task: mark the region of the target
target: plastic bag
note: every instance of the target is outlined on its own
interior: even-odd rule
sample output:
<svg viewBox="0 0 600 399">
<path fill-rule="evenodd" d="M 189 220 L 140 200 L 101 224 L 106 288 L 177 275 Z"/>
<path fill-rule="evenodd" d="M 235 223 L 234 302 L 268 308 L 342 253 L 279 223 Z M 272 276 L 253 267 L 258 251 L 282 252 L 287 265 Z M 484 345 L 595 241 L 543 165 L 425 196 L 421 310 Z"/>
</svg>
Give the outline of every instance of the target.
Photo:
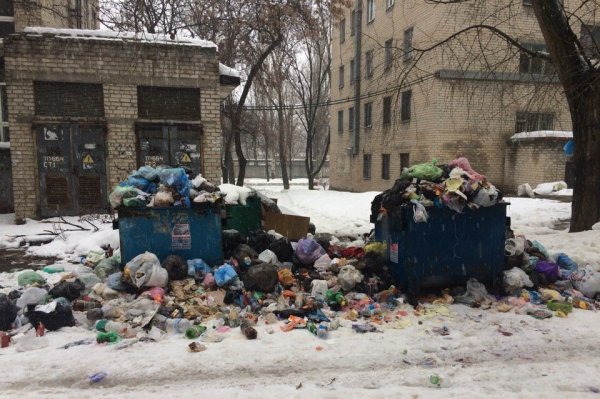
<svg viewBox="0 0 600 399">
<path fill-rule="evenodd" d="M 63 281 L 54 286 L 49 292 L 52 297 L 57 298 L 62 297 L 72 301 L 80 297 L 81 293 L 85 290 L 86 286 L 81 280 L 77 279 L 73 282 Z"/>
<path fill-rule="evenodd" d="M 489 295 L 484 285 L 473 278 L 468 280 L 466 287 L 466 291 L 464 295 L 455 297 L 455 302 L 471 305 L 475 303 L 490 303 L 495 301 L 495 298 Z"/>
<path fill-rule="evenodd" d="M 176 255 L 170 255 L 163 261 L 162 266 L 167 272 L 169 280 L 181 280 L 186 278 L 188 273 L 188 268 L 186 260 L 180 256 Z"/>
<path fill-rule="evenodd" d="M 464 170 L 472 179 L 477 180 L 482 180 L 486 179 L 486 176 L 482 175 L 477 172 L 471 167 L 470 163 L 466 157 L 460 157 L 453 160 L 449 163 L 449 166 L 454 167 L 458 167 Z"/>
<path fill-rule="evenodd" d="M 193 259 L 187 261 L 188 268 L 187 273 L 189 277 L 193 277 L 199 280 L 204 279 L 207 274 L 212 270 L 208 264 L 201 259 Z"/>
<path fill-rule="evenodd" d="M 104 259 L 103 259 L 98 263 L 94 269 L 94 273 L 102 280 L 106 279 L 109 275 L 117 271 L 117 267 L 113 262 L 113 261 L 107 258 L 106 258 Z"/>
<path fill-rule="evenodd" d="M 35 284 L 39 285 L 43 285 L 47 282 L 41 275 L 35 272 L 30 270 L 22 271 L 18 276 L 18 285 L 23 287 L 24 286 L 34 285 Z"/>
<path fill-rule="evenodd" d="M 515 267 L 509 270 L 504 271 L 504 278 L 503 278 L 505 290 L 508 293 L 512 293 L 516 290 L 520 290 L 524 287 L 532 287 L 533 284 L 528 275 L 520 268 Z"/>
<path fill-rule="evenodd" d="M 16 304 L 20 308 L 25 308 L 27 305 L 34 304 L 36 305 L 41 303 L 45 299 L 49 292 L 44 289 L 36 287 L 30 287 L 25 290 L 21 296 L 17 299 Z"/>
<path fill-rule="evenodd" d="M 558 265 L 552 262 L 539 260 L 535 266 L 535 271 L 544 275 L 549 283 L 555 282 L 560 276 L 559 268 Z"/>
<path fill-rule="evenodd" d="M 434 159 L 431 163 L 425 163 L 414 165 L 410 167 L 403 170 L 400 176 L 400 180 L 409 180 L 413 178 L 417 178 L 422 180 L 437 181 L 443 174 L 443 170 L 434 165 L 438 162 Z"/>
<path fill-rule="evenodd" d="M 189 197 L 189 179 L 184 169 L 182 168 L 165 168 L 158 171 L 158 175 L 160 180 L 160 183 L 175 188 L 181 197 Z"/>
<path fill-rule="evenodd" d="M 123 291 L 127 290 L 128 286 L 122 281 L 122 274 L 121 272 L 117 272 L 112 274 L 107 277 L 106 283 L 108 287 L 114 290 L 119 291 Z"/>
<path fill-rule="evenodd" d="M 587 297 L 592 298 L 596 296 L 600 291 L 600 273 L 594 270 L 590 265 L 587 265 L 574 272 L 570 275 L 570 279 L 577 290 L 581 292 Z"/>
<path fill-rule="evenodd" d="M 270 293 L 274 291 L 278 281 L 277 266 L 267 263 L 263 263 L 261 264 L 252 266 L 247 270 L 242 279 L 246 290 L 259 290 L 265 293 Z"/>
<path fill-rule="evenodd" d="M 279 263 L 278 259 L 274 252 L 270 250 L 266 249 L 259 254 L 258 259 L 266 263 L 275 264 Z"/>
<path fill-rule="evenodd" d="M 150 181 L 142 177 L 131 175 L 133 176 L 129 176 L 126 182 L 127 185 L 131 186 L 143 191 L 146 191 L 150 183 Z"/>
<path fill-rule="evenodd" d="M 523 255 L 525 248 L 525 237 L 516 237 L 505 240 L 505 256 L 514 256 Z"/>
<path fill-rule="evenodd" d="M 150 166 L 142 166 L 135 172 L 134 176 L 138 176 L 143 178 L 149 181 L 153 181 L 157 179 L 158 179 L 158 174 L 157 170 Z"/>
<path fill-rule="evenodd" d="M 560 268 L 565 270 L 572 271 L 576 271 L 578 268 L 578 266 L 570 257 L 563 253 L 559 253 L 556 258 L 556 262 Z"/>
<path fill-rule="evenodd" d="M 527 196 L 532 198 L 535 197 L 535 194 L 529 183 L 525 183 L 518 186 L 517 191 L 518 196 L 521 197 Z"/>
<path fill-rule="evenodd" d="M 501 197 L 499 190 L 497 190 L 495 186 L 489 184 L 485 187 L 481 187 L 477 192 L 473 199 L 472 197 L 472 202 L 482 207 L 487 207 L 495 205 Z"/>
<path fill-rule="evenodd" d="M 341 286 L 344 291 L 350 291 L 359 283 L 363 280 L 363 276 L 361 272 L 357 270 L 354 266 L 350 265 L 345 265 L 340 271 L 338 275 L 338 282 Z"/>
<path fill-rule="evenodd" d="M 426 210 L 424 205 L 419 202 L 415 200 L 412 200 L 413 206 L 413 219 L 415 223 L 418 223 L 427 222 L 429 216 Z"/>
<path fill-rule="evenodd" d="M 269 245 L 269 250 L 273 251 L 277 257 L 280 262 L 288 262 L 293 260 L 294 250 L 289 240 L 285 237 L 284 237 L 277 240 Z"/>
<path fill-rule="evenodd" d="M 251 265 L 253 259 L 257 259 L 258 255 L 254 249 L 249 246 L 245 244 L 240 244 L 236 249 L 233 257 L 238 263 L 240 270 L 243 270 Z"/>
<path fill-rule="evenodd" d="M 215 278 L 213 274 L 211 273 L 207 273 L 202 283 L 204 288 L 208 290 L 208 289 L 212 289 L 215 288 L 216 284 Z"/>
<path fill-rule="evenodd" d="M 542 244 L 536 240 L 534 240 L 531 245 L 535 248 L 541 253 L 543 254 L 546 260 L 550 259 L 550 257 L 549 253 L 543 244 Z"/>
<path fill-rule="evenodd" d="M 45 273 L 51 274 L 63 272 L 65 271 L 64 266 L 60 265 L 48 265 L 50 266 L 46 266 L 41 270 Z"/>
<path fill-rule="evenodd" d="M 374 252 L 384 256 L 386 253 L 387 246 L 385 242 L 373 242 L 366 244 L 364 248 L 365 254 L 370 252 Z"/>
<path fill-rule="evenodd" d="M 224 264 L 217 269 L 214 274 L 214 278 L 215 282 L 218 287 L 222 287 L 228 284 L 233 282 L 236 278 L 237 274 L 235 270 L 232 266 L 228 264 Z"/>
<path fill-rule="evenodd" d="M 123 277 L 125 281 L 139 288 L 146 286 L 150 287 L 154 286 L 165 287 L 168 281 L 168 274 L 166 270 L 162 268 L 158 259 L 153 253 L 146 252 L 137 256 L 127 263 L 123 272 Z"/>
<path fill-rule="evenodd" d="M 109 200 L 112 208 L 116 208 L 123 204 L 123 199 L 128 198 L 134 198 L 138 196 L 138 191 L 133 187 L 125 185 L 127 186 L 119 186 L 115 187 L 109 196 Z"/>
<path fill-rule="evenodd" d="M 169 207 L 174 204 L 174 199 L 172 193 L 170 192 L 157 192 L 154 197 L 153 205 L 158 208 L 165 207 Z"/>
<path fill-rule="evenodd" d="M 326 253 L 324 249 L 314 240 L 311 238 L 305 238 L 299 240 L 295 251 L 299 261 L 305 265 L 312 265 L 319 258 Z"/>
<path fill-rule="evenodd" d="M 328 270 L 331 264 L 331 259 L 327 253 L 316 260 L 314 264 L 314 268 L 321 273 L 322 273 Z"/>
<path fill-rule="evenodd" d="M 312 280 L 311 283 L 312 287 L 311 296 L 318 300 L 324 300 L 328 289 L 328 285 L 326 280 Z"/>
<path fill-rule="evenodd" d="M 271 243 L 271 238 L 269 234 L 261 230 L 254 230 L 248 232 L 247 237 L 247 244 L 252 248 L 258 253 L 260 253 L 267 249 Z"/>
<path fill-rule="evenodd" d="M 38 306 L 29 305 L 28 308 L 27 316 L 30 322 L 33 326 L 37 326 L 40 322 L 44 324 L 45 328 L 51 331 L 57 330 L 63 327 L 74 326 L 75 322 L 70 305 L 58 300 L 56 300 L 45 305 L 36 305 Z"/>
<path fill-rule="evenodd" d="M 17 315 L 18 311 L 17 307 L 11 302 L 6 294 L 0 293 L 0 331 L 8 331 L 12 328 L 12 324 L 15 319 Z"/>
</svg>

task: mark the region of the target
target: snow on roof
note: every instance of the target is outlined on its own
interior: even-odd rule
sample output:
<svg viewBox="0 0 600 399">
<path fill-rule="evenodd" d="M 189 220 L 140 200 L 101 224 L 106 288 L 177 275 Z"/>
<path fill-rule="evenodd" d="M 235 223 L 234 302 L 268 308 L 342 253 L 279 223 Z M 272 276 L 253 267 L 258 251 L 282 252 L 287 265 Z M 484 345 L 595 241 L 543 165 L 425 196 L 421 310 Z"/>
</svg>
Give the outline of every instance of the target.
<svg viewBox="0 0 600 399">
<path fill-rule="evenodd" d="M 240 72 L 237 70 L 233 68 L 227 66 L 221 63 L 219 63 L 219 74 L 222 75 L 232 76 L 235 77 L 240 78 Z"/>
<path fill-rule="evenodd" d="M 572 138 L 573 136 L 572 131 L 560 131 L 543 130 L 539 131 L 524 132 L 518 133 L 510 137 L 510 140 L 514 141 L 526 139 L 545 138 Z"/>
<path fill-rule="evenodd" d="M 217 45 L 213 42 L 201 39 L 185 37 L 175 35 L 172 39 L 170 35 L 160 34 L 152 34 L 144 32 L 137 33 L 133 32 L 118 32 L 106 30 L 61 29 L 42 27 L 28 27 L 24 29 L 24 33 L 29 34 L 35 34 L 39 35 L 48 34 L 63 38 L 76 39 L 92 39 L 103 40 L 126 41 L 138 41 L 152 43 L 183 45 L 218 49 Z"/>
</svg>

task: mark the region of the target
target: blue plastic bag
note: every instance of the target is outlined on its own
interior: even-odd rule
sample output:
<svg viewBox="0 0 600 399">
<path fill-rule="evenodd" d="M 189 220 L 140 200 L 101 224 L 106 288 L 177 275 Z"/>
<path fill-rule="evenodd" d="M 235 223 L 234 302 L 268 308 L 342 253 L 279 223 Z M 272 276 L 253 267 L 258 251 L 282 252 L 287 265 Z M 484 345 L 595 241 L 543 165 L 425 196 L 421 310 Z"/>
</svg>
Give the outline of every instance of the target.
<svg viewBox="0 0 600 399">
<path fill-rule="evenodd" d="M 574 150 L 574 144 L 573 139 L 569 139 L 565 145 L 564 144 L 563 150 L 566 156 L 573 156 Z"/>
<path fill-rule="evenodd" d="M 123 291 L 127 290 L 128 286 L 122 281 L 122 274 L 121 272 L 117 272 L 112 274 L 107 277 L 107 279 L 106 283 L 108 287 L 116 291 Z"/>
<path fill-rule="evenodd" d="M 203 279 L 206 275 L 212 271 L 209 265 L 201 259 L 193 259 L 187 261 L 188 269 L 188 276 L 193 277 L 197 279 Z"/>
<path fill-rule="evenodd" d="M 156 180 L 158 177 L 158 171 L 153 168 L 154 167 L 148 166 L 141 166 L 135 174 L 135 176 L 138 176 L 146 179 L 150 181 Z"/>
<path fill-rule="evenodd" d="M 228 264 L 224 264 L 217 269 L 214 274 L 215 281 L 218 287 L 222 287 L 232 282 L 237 278 L 237 274 L 235 270 L 232 266 Z"/>
<path fill-rule="evenodd" d="M 567 270 L 572 272 L 577 270 L 578 266 L 570 257 L 563 253 L 560 253 L 557 257 L 556 262 L 559 266 L 561 270 L 562 269 Z"/>
<path fill-rule="evenodd" d="M 131 175 L 133 176 L 129 176 L 127 180 L 127 184 L 131 186 L 139 189 L 143 191 L 146 191 L 148 186 L 150 182 L 146 179 L 142 177 L 135 176 Z"/>
<path fill-rule="evenodd" d="M 158 171 L 159 178 L 161 183 L 167 186 L 174 187 L 180 195 L 184 198 L 189 197 L 189 188 L 190 184 L 188 176 L 183 168 L 165 168 Z"/>
</svg>

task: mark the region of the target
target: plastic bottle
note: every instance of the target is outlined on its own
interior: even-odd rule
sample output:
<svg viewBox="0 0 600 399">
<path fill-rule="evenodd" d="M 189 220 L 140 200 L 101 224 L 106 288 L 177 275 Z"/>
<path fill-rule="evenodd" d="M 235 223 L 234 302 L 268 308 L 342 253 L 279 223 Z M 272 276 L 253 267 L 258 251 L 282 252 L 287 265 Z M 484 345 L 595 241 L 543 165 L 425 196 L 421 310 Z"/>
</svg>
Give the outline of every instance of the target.
<svg viewBox="0 0 600 399">
<path fill-rule="evenodd" d="M 113 332 L 125 337 L 135 336 L 137 332 L 136 329 L 132 328 L 129 324 L 103 319 L 100 320 L 95 323 L 96 330 L 103 332 Z"/>
<path fill-rule="evenodd" d="M 181 334 L 185 333 L 188 328 L 193 326 L 193 321 L 187 319 L 177 318 L 172 319 L 159 314 L 154 315 L 154 325 L 159 328 L 169 333 L 177 334 Z"/>
<path fill-rule="evenodd" d="M 311 333 L 315 335 L 317 335 L 317 332 L 318 328 L 316 324 L 311 321 L 309 321 L 306 325 L 306 329 Z"/>
<path fill-rule="evenodd" d="M 192 326 L 187 328 L 185 332 L 185 336 L 189 339 L 193 339 L 198 337 L 204 333 L 207 329 L 205 326 L 199 325 L 195 325 L 197 326 Z"/>
<path fill-rule="evenodd" d="M 102 304 L 100 302 L 93 300 L 88 301 L 79 299 L 72 302 L 72 309 L 76 311 L 88 311 L 93 309 L 102 308 Z"/>
<path fill-rule="evenodd" d="M 320 323 L 317 329 L 317 331 L 316 335 L 320 338 L 327 338 L 328 334 L 328 330 L 329 330 L 327 325 L 323 323 Z"/>
</svg>

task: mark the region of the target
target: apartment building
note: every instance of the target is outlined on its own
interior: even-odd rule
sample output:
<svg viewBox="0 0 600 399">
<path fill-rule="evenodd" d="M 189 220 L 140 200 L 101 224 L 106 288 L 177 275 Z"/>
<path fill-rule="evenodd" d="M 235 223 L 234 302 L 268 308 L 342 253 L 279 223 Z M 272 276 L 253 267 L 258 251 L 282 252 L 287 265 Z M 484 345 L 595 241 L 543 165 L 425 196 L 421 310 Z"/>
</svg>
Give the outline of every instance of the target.
<svg viewBox="0 0 600 399">
<path fill-rule="evenodd" d="M 552 65 L 542 59 L 529 57 L 486 28 L 468 28 L 479 23 L 492 26 L 514 37 L 523 47 L 543 52 L 545 45 L 529 0 L 474 1 L 456 4 L 434 4 L 424 1 L 377 0 L 355 0 L 333 24 L 330 122 L 331 130 L 331 188 L 354 191 L 382 190 L 390 187 L 405 166 L 437 159 L 442 164 L 460 155 L 468 157 L 473 167 L 502 189 L 514 191 L 518 183 L 564 180 L 565 159 L 559 150 L 567 140 L 563 135 L 532 135 L 525 145 L 527 150 L 519 152 L 519 141 L 509 139 L 516 133 L 526 131 L 569 131 L 571 127 L 568 108 Z M 592 21 L 596 14 L 578 9 L 582 23 L 575 28 L 582 33 L 582 42 L 592 46 L 600 42 L 600 31 Z M 567 8 L 575 9 L 574 4 L 565 0 Z"/>
</svg>

